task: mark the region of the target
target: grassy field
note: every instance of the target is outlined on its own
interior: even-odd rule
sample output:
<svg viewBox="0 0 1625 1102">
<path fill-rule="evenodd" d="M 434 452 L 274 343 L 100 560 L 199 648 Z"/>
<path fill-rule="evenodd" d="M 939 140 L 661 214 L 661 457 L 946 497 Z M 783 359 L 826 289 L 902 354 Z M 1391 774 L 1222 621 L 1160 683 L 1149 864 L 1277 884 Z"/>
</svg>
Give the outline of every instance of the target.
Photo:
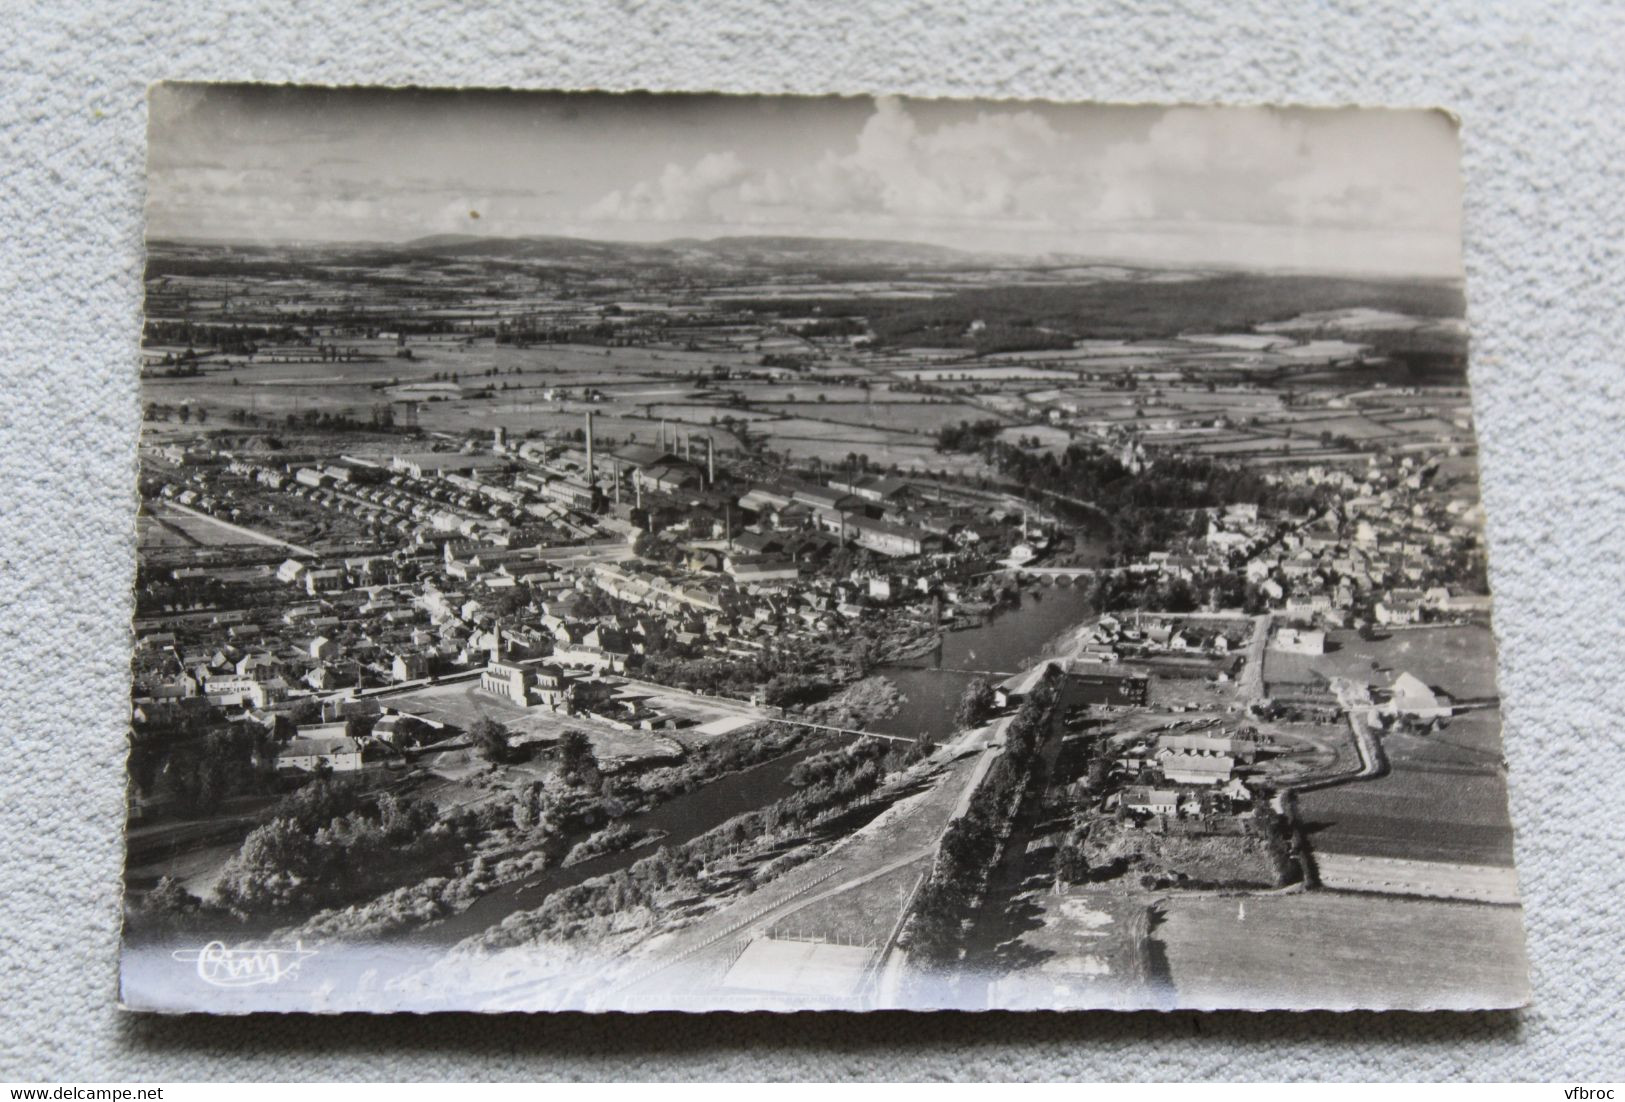
<svg viewBox="0 0 1625 1102">
<path fill-rule="evenodd" d="M 1318 1008 L 1479 1009 L 1522 1005 L 1530 997 L 1520 908 L 1326 893 L 1264 897 L 1168 896 L 1152 935 L 1161 946 L 1180 1005 L 1195 1008 Z"/>
<path fill-rule="evenodd" d="M 169 522 L 168 518 L 152 515 L 145 509 L 137 518 L 137 540 L 138 548 L 143 551 L 170 548 L 181 548 L 197 546 L 199 542 L 188 535 L 177 526 Z"/>
<path fill-rule="evenodd" d="M 1494 638 L 1488 628 L 1478 625 L 1445 625 L 1392 631 L 1386 638 L 1365 641 L 1355 631 L 1337 630 L 1327 633 L 1327 653 L 1320 656 L 1293 655 L 1270 649 L 1266 654 L 1264 675 L 1267 682 L 1300 682 L 1308 679 L 1310 670 L 1376 685 L 1385 684 L 1396 674 L 1406 670 L 1456 699 L 1480 699 L 1496 696 Z"/>
</svg>

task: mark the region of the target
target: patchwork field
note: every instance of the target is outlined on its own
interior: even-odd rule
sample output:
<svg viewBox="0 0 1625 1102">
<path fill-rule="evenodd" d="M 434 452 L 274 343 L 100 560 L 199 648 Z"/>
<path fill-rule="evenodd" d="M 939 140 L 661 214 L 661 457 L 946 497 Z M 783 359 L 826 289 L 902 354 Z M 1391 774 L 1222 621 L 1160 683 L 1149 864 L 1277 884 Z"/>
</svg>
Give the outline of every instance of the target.
<svg viewBox="0 0 1625 1102">
<path fill-rule="evenodd" d="M 1508 814 L 1505 780 L 1497 769 L 1473 773 L 1460 769 L 1424 768 L 1399 763 L 1388 776 L 1301 794 L 1298 801 L 1304 832 L 1317 859 L 1324 853 L 1489 865 L 1510 867 L 1513 863 L 1512 830 Z"/>
</svg>

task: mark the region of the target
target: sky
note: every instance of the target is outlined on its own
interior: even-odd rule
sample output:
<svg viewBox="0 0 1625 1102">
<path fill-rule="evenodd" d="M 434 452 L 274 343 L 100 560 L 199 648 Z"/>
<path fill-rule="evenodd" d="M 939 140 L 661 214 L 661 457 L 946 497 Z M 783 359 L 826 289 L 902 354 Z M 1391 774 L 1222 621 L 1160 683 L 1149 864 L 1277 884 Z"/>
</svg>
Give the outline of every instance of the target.
<svg viewBox="0 0 1625 1102">
<path fill-rule="evenodd" d="M 1459 147 L 1455 124 L 1444 112 L 1415 110 L 1069 105 L 1040 102 L 307 88 L 173 83 L 154 86 L 149 96 L 148 231 L 152 237 L 252 242 L 402 241 L 439 232 L 510 236 L 548 234 L 635 241 L 759 234 L 878 238 L 1034 257 L 1064 255 L 1170 265 L 1215 265 L 1451 277 L 1461 275 Z"/>
</svg>

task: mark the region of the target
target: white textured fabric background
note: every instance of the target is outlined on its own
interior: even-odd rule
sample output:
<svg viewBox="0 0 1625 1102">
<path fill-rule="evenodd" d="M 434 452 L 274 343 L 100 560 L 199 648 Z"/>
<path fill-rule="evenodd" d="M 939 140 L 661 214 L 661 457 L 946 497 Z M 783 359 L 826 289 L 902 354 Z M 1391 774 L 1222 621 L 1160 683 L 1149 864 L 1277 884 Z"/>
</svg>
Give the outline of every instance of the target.
<svg viewBox="0 0 1625 1102">
<path fill-rule="evenodd" d="M 1622 777 L 1625 398 L 1621 313 L 1625 8 L 1616 3 L 1249 3 L 777 2 L 459 4 L 424 2 L 38 4 L 10 0 L 0 56 L 4 309 L 0 311 L 0 576 L 3 580 L 0 723 L 5 749 L 0 825 L 0 1079 L 701 1077 L 1622 1078 Z M 1519 1015 L 971 1015 L 248 1019 L 146 1018 L 114 1010 L 129 581 L 131 577 L 145 83 L 162 78 L 1012 96 L 1073 99 L 1446 105 L 1463 117 L 1474 383 L 1490 534 L 1518 859 L 1525 887 L 1537 1006 Z"/>
</svg>

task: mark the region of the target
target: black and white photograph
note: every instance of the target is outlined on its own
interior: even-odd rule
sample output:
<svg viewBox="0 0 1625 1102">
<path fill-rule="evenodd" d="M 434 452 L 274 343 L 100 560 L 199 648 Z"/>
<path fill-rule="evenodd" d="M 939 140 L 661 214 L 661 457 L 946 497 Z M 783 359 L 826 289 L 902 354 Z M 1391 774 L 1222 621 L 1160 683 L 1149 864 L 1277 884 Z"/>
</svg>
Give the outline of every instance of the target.
<svg viewBox="0 0 1625 1102">
<path fill-rule="evenodd" d="M 164 1012 L 1259 1009 L 1484 1010 L 1527 1006 L 1531 993 L 1508 799 L 1472 397 L 1458 121 L 1444 110 L 1103 104 L 862 96 L 810 97 L 160 83 L 150 89 L 120 1005 Z"/>
</svg>

